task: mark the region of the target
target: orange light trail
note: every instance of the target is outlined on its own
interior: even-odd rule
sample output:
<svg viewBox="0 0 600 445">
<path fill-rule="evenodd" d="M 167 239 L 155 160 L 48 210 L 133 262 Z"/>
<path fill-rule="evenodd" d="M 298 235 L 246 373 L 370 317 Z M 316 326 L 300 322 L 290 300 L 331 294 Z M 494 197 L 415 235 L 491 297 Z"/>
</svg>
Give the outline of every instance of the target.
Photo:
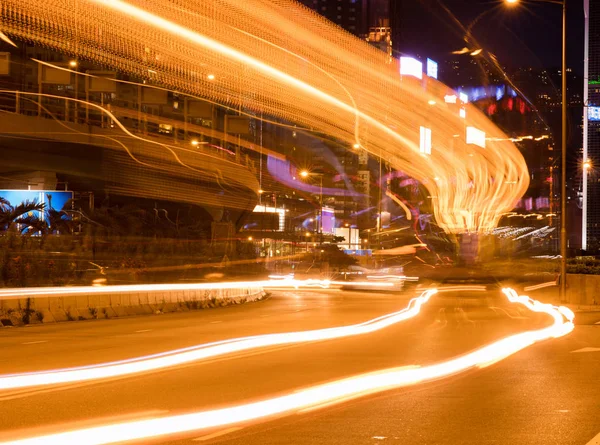
<svg viewBox="0 0 600 445">
<path fill-rule="evenodd" d="M 271 334 L 233 339 L 190 347 L 131 359 L 89 366 L 9 375 L 0 375 L 0 390 L 85 381 L 128 375 L 158 370 L 247 350 L 271 346 L 327 340 L 367 334 L 380 330 L 418 315 L 422 306 L 436 293 L 436 289 L 430 289 L 410 301 L 405 309 L 358 324 L 346 326 L 307 331 Z M 381 285 L 381 283 L 357 282 L 361 285 Z M 295 286 L 299 286 L 297 280 L 282 280 L 285 282 L 296 281 Z M 282 285 L 279 281 L 278 288 Z"/>
<path fill-rule="evenodd" d="M 299 280 L 289 276 L 284 276 L 283 279 L 275 279 L 260 281 L 242 281 L 203 283 L 187 283 L 128 285 L 96 286 L 51 287 L 7 288 L 0 289 L 0 300 L 16 299 L 39 296 L 68 295 L 105 294 L 116 293 L 154 292 L 169 291 L 228 289 L 288 287 L 293 288 L 313 287 L 328 288 L 348 285 L 348 281 L 338 281 L 314 279 Z M 385 286 L 393 288 L 396 283 L 375 283 L 367 281 L 363 282 L 351 282 L 363 286 Z"/>
<path fill-rule="evenodd" d="M 85 445 L 102 445 L 131 440 L 147 439 L 264 419 L 321 408 L 362 396 L 439 379 L 469 370 L 489 366 L 537 342 L 566 335 L 573 330 L 574 315 L 569 309 L 541 303 L 524 296 L 519 296 L 513 289 L 503 289 L 504 293 L 510 302 L 523 305 L 533 312 L 544 313 L 552 317 L 553 323 L 548 327 L 509 336 L 466 354 L 440 363 L 421 367 L 411 367 L 393 368 L 356 376 L 312 387 L 277 397 L 221 409 L 196 412 L 186 414 L 112 424 L 2 442 L 3 445 L 62 445 L 66 443 Z"/>
<path fill-rule="evenodd" d="M 0 28 L 8 37 L 28 40 L 144 80 L 148 85 L 159 86 L 284 122 L 296 124 L 307 131 L 326 135 L 352 147 L 356 145 L 419 181 L 429 190 L 437 222 L 446 232 L 483 231 L 494 229 L 502 214 L 511 210 L 527 188 L 529 181 L 525 161 L 513 142 L 471 104 L 446 104 L 442 98 L 455 92 L 430 77 L 423 80 L 400 74 L 399 62 L 347 33 L 291 0 L 81 0 L 74 9 L 71 0 L 3 0 L 0 9 Z M 419 140 L 424 130 L 431 146 L 423 151 Z M 467 141 L 467 134 L 483 135 L 483 142 Z"/>
</svg>

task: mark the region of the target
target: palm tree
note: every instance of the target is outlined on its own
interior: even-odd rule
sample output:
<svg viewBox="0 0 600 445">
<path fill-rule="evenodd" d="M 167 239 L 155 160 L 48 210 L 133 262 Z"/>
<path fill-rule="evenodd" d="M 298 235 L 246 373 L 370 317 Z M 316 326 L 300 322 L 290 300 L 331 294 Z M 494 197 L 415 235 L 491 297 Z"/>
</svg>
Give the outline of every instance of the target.
<svg viewBox="0 0 600 445">
<path fill-rule="evenodd" d="M 27 200 L 13 207 L 9 201 L 4 198 L 0 197 L 0 232 L 7 232 L 15 227 L 19 227 L 21 233 L 25 233 L 32 229 L 30 233 L 34 233 L 38 231 L 44 231 L 47 224 L 42 220 L 36 216 L 34 212 L 43 212 L 45 208 L 45 203 L 39 203 L 35 200 L 31 201 Z"/>
<path fill-rule="evenodd" d="M 53 208 L 51 200 L 52 196 L 51 194 L 46 194 L 49 204 L 45 212 L 45 221 L 47 225 L 47 234 L 72 234 L 76 226 L 76 224 L 72 217 L 69 213 L 73 206 L 73 202 L 71 198 L 64 204 L 61 210 L 57 210 Z"/>
</svg>

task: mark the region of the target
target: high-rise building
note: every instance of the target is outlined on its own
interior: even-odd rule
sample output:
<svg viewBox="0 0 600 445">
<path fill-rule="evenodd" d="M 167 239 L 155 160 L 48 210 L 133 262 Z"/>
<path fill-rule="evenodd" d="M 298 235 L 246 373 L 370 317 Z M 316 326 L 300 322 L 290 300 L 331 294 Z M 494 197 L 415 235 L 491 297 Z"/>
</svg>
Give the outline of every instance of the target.
<svg viewBox="0 0 600 445">
<path fill-rule="evenodd" d="M 582 215 L 582 250 L 598 250 L 600 246 L 600 199 L 600 177 L 598 173 L 600 166 L 600 3 L 596 1 L 584 0 L 585 18 L 584 88 L 584 95 L 583 100 L 584 104 L 583 155 L 583 192 Z"/>
<path fill-rule="evenodd" d="M 369 0 L 300 0 L 300 2 L 349 32 L 358 36 L 364 35 L 368 31 L 369 25 Z M 374 0 L 377 2 L 382 0 Z"/>
</svg>

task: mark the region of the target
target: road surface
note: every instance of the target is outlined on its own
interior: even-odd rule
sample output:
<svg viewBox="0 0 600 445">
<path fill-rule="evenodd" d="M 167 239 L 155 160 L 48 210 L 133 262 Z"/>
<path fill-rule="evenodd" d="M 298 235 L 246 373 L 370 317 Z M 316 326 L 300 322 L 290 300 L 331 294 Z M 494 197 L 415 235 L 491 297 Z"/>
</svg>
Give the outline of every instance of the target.
<svg viewBox="0 0 600 445">
<path fill-rule="evenodd" d="M 435 364 L 466 353 L 514 333 L 548 326 L 550 318 L 507 303 L 500 295 L 458 292 L 435 295 L 417 317 L 370 334 L 349 338 L 253 350 L 147 374 L 39 388 L 0 391 L 0 441 L 98 425 L 226 407 L 278 396 L 326 382 L 392 367 Z M 200 443 L 247 444 L 362 444 L 385 443 L 412 444 L 589 444 L 600 431 L 600 325 L 594 325 L 600 318 L 589 315 L 569 336 L 536 344 L 494 365 L 430 383 L 393 390 L 318 409 L 277 418 L 166 437 L 141 443 L 193 444 Z M 313 329 L 358 323 L 404 308 L 413 293 L 395 294 L 313 290 L 309 291 L 279 291 L 266 301 L 240 306 L 178 314 L 4 329 L 0 333 L 2 374 L 53 369 L 129 358 L 208 342 L 251 335 Z"/>
</svg>

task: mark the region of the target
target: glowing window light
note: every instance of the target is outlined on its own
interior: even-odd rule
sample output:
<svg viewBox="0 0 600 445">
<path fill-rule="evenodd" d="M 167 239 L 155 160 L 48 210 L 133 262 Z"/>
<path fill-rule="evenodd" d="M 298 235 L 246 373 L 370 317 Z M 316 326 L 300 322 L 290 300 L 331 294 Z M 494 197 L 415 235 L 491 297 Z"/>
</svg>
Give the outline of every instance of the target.
<svg viewBox="0 0 600 445">
<path fill-rule="evenodd" d="M 444 97 L 445 103 L 456 104 L 458 99 L 459 98 L 455 95 L 445 95 Z"/>
<path fill-rule="evenodd" d="M 428 58 L 427 57 L 426 66 L 427 72 L 427 76 L 436 79 L 438 79 L 438 66 L 437 62 L 434 61 Z"/>
<path fill-rule="evenodd" d="M 459 116 L 464 119 L 465 117 L 466 119 L 466 110 L 465 108 L 461 108 L 459 111 Z"/>
<path fill-rule="evenodd" d="M 468 94 L 464 93 L 460 92 L 462 93 L 459 93 L 459 97 L 460 101 L 464 103 L 468 103 L 469 102 L 469 98 Z"/>
<path fill-rule="evenodd" d="M 400 75 L 408 75 L 413 76 L 419 79 L 422 79 L 423 71 L 423 63 L 411 57 L 406 57 L 404 56 L 400 58 Z"/>
<path fill-rule="evenodd" d="M 431 133 L 432 135 L 431 129 L 421 126 L 420 129 L 420 153 L 431 155 L 432 138 Z"/>
<path fill-rule="evenodd" d="M 476 145 L 482 148 L 486 148 L 486 143 L 485 132 L 482 131 L 474 127 L 470 126 L 466 128 L 466 143 Z"/>
<path fill-rule="evenodd" d="M 588 107 L 588 120 L 591 121 L 600 121 L 600 107 Z"/>
</svg>

